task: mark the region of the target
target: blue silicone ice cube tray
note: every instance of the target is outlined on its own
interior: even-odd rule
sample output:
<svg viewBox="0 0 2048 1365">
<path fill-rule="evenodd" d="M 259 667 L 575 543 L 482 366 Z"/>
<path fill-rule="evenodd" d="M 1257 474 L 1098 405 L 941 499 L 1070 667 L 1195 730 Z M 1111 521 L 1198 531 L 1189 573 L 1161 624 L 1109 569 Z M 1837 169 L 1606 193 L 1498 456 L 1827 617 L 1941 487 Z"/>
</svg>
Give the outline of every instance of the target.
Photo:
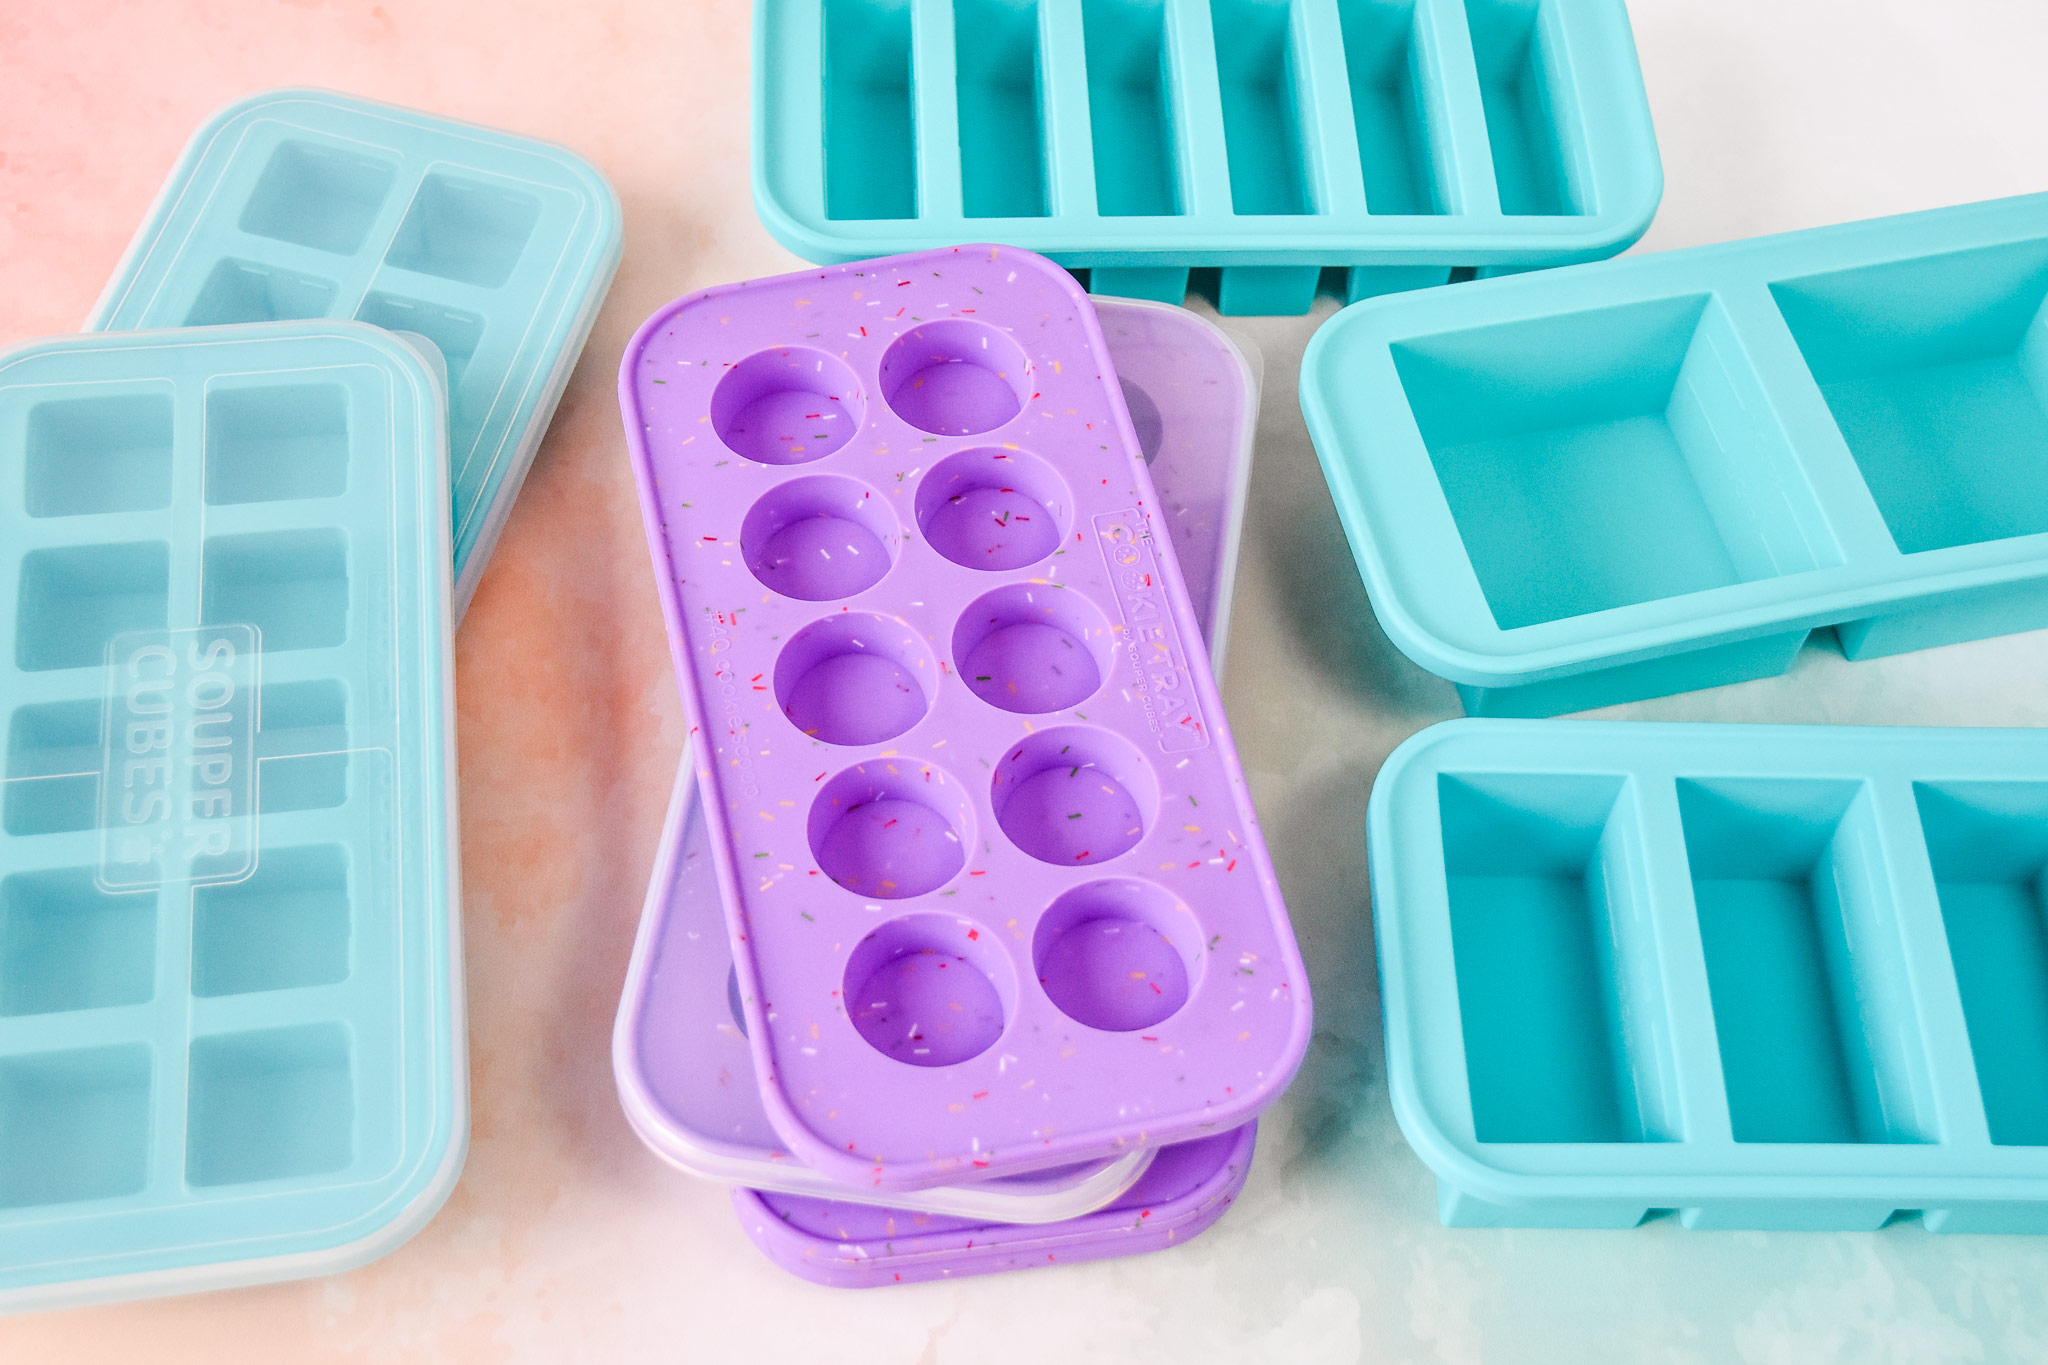
<svg viewBox="0 0 2048 1365">
<path fill-rule="evenodd" d="M 756 0 L 753 93 L 755 206 L 770 232 L 793 251 L 821 264 L 974 240 L 1022 245 L 1089 274 L 1095 291 L 1179 302 L 1191 267 L 1222 267 L 1213 289 L 1223 313 L 1303 313 L 1312 304 L 1322 267 L 1340 268 L 1347 298 L 1444 283 L 1454 269 L 1511 270 L 1595 259 L 1621 251 L 1645 231 L 1662 192 L 1660 163 L 1625 7 L 1609 0 Z"/>
<path fill-rule="evenodd" d="M 1392 1102 L 1406 1138 L 1436 1174 L 1442 1220 L 1464 1226 L 1628 1227 L 1663 1209 L 1695 1228 L 1869 1229 L 1913 1213 L 1934 1231 L 2048 1231 L 2048 731 L 1460 720 L 1423 731 L 1387 760 L 1371 795 L 1368 843 Z"/>
<path fill-rule="evenodd" d="M 1546 715 L 1783 672 L 1813 630 L 1830 627 L 1851 660 L 2048 625 L 2048 195 L 2036 195 L 1619 261 L 1360 304 L 1339 314 L 1312 339 L 1301 373 L 1302 408 L 1381 625 L 1417 664 L 1457 682 L 1471 714 Z"/>
<path fill-rule="evenodd" d="M 40 1307 L 321 1274 L 382 1255 L 426 1222 L 452 1185 L 466 1145 L 467 1115 L 453 818 L 448 499 L 443 401 L 424 360 L 387 333 L 356 322 L 313 322 L 57 338 L 0 355 L 0 1176 L 0 1308 Z"/>
<path fill-rule="evenodd" d="M 585 159 L 552 144 L 329 92 L 287 89 L 256 95 L 223 109 L 194 135 L 87 324 L 90 330 L 156 328 L 317 318 L 354 318 L 409 335 L 440 360 L 448 394 L 457 618 L 466 607 L 606 294 L 622 250 L 617 196 Z"/>
</svg>

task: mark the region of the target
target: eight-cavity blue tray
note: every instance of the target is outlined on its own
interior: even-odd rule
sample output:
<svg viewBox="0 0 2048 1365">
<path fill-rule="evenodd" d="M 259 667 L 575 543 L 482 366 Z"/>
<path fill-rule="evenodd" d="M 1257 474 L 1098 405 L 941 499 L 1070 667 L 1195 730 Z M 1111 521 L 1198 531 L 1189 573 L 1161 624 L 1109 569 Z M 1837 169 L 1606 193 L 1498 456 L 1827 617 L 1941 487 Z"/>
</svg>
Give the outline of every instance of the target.
<svg viewBox="0 0 2048 1365">
<path fill-rule="evenodd" d="M 0 355 L 0 1184 L 0 1309 L 42 1307 L 290 1278 L 343 1269 L 388 1251 L 425 1224 L 452 1186 L 467 1143 L 467 1098 L 453 813 L 449 516 L 444 414 L 437 382 L 420 356 L 387 333 L 356 322 L 313 322 L 52 339 Z"/>
<path fill-rule="evenodd" d="M 1192 267 L 1223 267 L 1214 292 L 1224 313 L 1304 313 L 1313 301 L 1322 267 L 1342 268 L 1348 298 L 1445 283 L 1453 269 L 1514 270 L 1602 258 L 1624 249 L 1645 231 L 1662 193 L 1662 173 L 1633 41 L 1622 0 L 756 0 L 754 39 L 754 200 L 765 225 L 788 248 L 820 264 L 985 239 L 1030 248 L 1089 275 L 1096 292 L 1180 301 Z"/>
<path fill-rule="evenodd" d="M 1695 1228 L 1872 1229 L 1908 1212 L 1940 1231 L 2048 1232 L 2048 732 L 1460 720 L 1424 730 L 1390 756 L 1372 791 L 1368 839 L 1392 1103 L 1406 1138 L 1436 1174 L 1443 1221 L 1466 1226 L 1628 1227 L 1663 1209 Z"/>
<path fill-rule="evenodd" d="M 621 251 L 621 214 L 612 188 L 587 160 L 552 144 L 328 92 L 289 89 L 257 95 L 225 108 L 195 134 L 87 324 L 90 331 L 353 317 L 427 342 L 443 363 L 448 394 L 456 616 L 466 607 L 610 285 Z"/>
<path fill-rule="evenodd" d="M 1471 714 L 1546 715 L 1783 672 L 1813 629 L 1831 626 L 1852 660 L 2048 626 L 2048 195 L 2035 195 L 1362 303 L 1337 315 L 1312 340 L 1301 371 L 1303 409 L 1381 625 L 1417 664 L 1457 682 Z"/>
</svg>

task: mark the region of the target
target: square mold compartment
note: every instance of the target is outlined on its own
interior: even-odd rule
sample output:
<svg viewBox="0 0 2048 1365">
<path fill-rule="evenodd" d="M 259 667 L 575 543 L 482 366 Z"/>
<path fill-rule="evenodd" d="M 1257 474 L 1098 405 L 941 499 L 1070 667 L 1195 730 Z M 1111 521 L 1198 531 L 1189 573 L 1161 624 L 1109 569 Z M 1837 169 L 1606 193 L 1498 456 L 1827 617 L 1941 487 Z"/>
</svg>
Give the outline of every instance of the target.
<svg viewBox="0 0 2048 1365">
<path fill-rule="evenodd" d="M 15 621 L 14 664 L 24 671 L 86 668 L 104 665 L 109 642 L 121 633 L 165 626 L 167 620 L 170 553 L 165 542 L 44 547 L 22 558 Z"/>
<path fill-rule="evenodd" d="M 335 1272 L 384 1254 L 425 1224 L 455 1181 L 467 1136 L 448 731 L 451 545 L 444 429 L 435 378 L 419 354 L 389 333 L 352 320 L 52 338 L 0 355 L 0 469 L 36 468 L 31 446 L 158 472 L 150 506 L 56 514 L 0 489 L 0 681 L 0 1312 L 194 1291 Z"/>
<path fill-rule="evenodd" d="M 147 1046 L 123 1045 L 0 1058 L 0 1215 L 13 1210 L 119 1198 L 140 1193 L 147 1183 L 151 1114 L 151 1056 Z"/>
<path fill-rule="evenodd" d="M 353 1157 L 355 1112 L 349 1037 L 340 1025 L 322 1024 L 194 1039 L 191 1049 L 186 1178 L 196 1188 L 321 1175 L 346 1169 Z"/>
<path fill-rule="evenodd" d="M 202 617 L 207 624 L 247 623 L 257 627 L 266 652 L 329 647 L 344 643 L 348 628 L 349 584 L 347 538 L 340 529 L 265 532 L 211 537 L 205 542 Z"/>
<path fill-rule="evenodd" d="M 60 833 L 92 829 L 98 817 L 98 783 L 102 762 L 101 742 L 102 704 L 96 700 L 28 704 L 13 711 L 7 729 L 4 767 L 0 776 L 0 830 L 11 836 Z"/>
<path fill-rule="evenodd" d="M 1934 1231 L 2048 1231 L 2048 902 L 2047 732 L 1472 720 L 1435 725 L 1394 751 L 1376 779 L 1366 828 L 1392 1105 L 1406 1139 L 1437 1177 L 1440 1217 L 1457 1226 L 1632 1227 L 1653 1211 L 1674 1210 L 1687 1228 L 1874 1229 L 1909 1213 Z"/>
<path fill-rule="evenodd" d="M 1457 683 L 1469 714 L 1545 716 L 1782 673 L 1816 629 L 1828 629 L 1854 660 L 2048 626 L 2048 196 L 2029 196 L 1368 301 L 1340 312 L 1313 337 L 1302 369 L 1301 406 L 1378 619 L 1410 659 Z"/>
<path fill-rule="evenodd" d="M 29 409 L 27 418 L 24 502 L 30 517 L 54 517 L 155 510 L 168 506 L 171 498 L 172 406 L 167 393 L 132 392 L 44 401 Z"/>
<path fill-rule="evenodd" d="M 619 259 L 620 214 L 611 188 L 586 160 L 550 144 L 326 92 L 286 90 L 259 94 L 227 107 L 197 131 L 88 323 L 93 330 L 150 329 L 319 317 L 358 320 L 409 335 L 445 364 L 457 615 L 466 606 L 589 332 Z M 222 453 L 224 483 L 209 475 L 209 498 L 327 497 L 351 483 L 322 457 L 339 446 L 336 420 L 317 404 L 302 415 L 323 418 L 324 447 L 302 428 L 303 442 L 275 472 L 261 450 L 273 421 L 295 413 L 247 413 L 237 442 L 249 458 Z"/>
<path fill-rule="evenodd" d="M 1900 551 L 1908 554 L 2048 531 L 2048 319 L 2048 241 L 2029 241 L 1774 282 L 1770 288 Z"/>
<path fill-rule="evenodd" d="M 1819 521 L 1812 499 L 1768 495 L 1786 487 L 1791 454 L 1781 429 L 1757 416 L 1763 401 L 1722 308 L 1708 296 L 1692 296 L 1459 332 L 1398 345 L 1393 358 L 1441 486 L 1497 624 L 1504 630 L 1809 569 L 1839 558 L 1818 559 L 1805 531 Z"/>
<path fill-rule="evenodd" d="M 0 1018 L 121 1007 L 150 1001 L 154 988 L 157 898 L 152 892 L 111 894 L 97 887 L 91 868 L 77 868 L 58 871 L 17 873 L 0 881 Z"/>
<path fill-rule="evenodd" d="M 1347 298 L 1444 283 L 1454 270 L 1522 269 L 1609 256 L 1642 234 L 1662 190 L 1661 172 L 1627 16 L 1619 0 L 1095 0 L 768 0 L 756 9 L 754 202 L 770 232 L 797 254 L 824 264 L 988 238 L 1051 254 L 1101 293 L 1180 302 L 1193 270 L 1224 313 L 1304 313 L 1327 269 Z"/>
<path fill-rule="evenodd" d="M 244 206 L 238 224 L 243 232 L 345 256 L 361 248 L 395 182 L 397 167 L 395 159 L 295 138 L 276 145 Z"/>
</svg>

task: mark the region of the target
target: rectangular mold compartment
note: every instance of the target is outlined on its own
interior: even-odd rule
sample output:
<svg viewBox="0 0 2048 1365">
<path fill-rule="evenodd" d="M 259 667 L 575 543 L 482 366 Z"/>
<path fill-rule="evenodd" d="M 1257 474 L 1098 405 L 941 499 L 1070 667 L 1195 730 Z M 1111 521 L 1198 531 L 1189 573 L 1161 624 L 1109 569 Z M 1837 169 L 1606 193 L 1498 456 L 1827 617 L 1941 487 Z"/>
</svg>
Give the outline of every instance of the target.
<svg viewBox="0 0 2048 1365">
<path fill-rule="evenodd" d="M 203 998 L 332 985 L 349 977 L 351 928 L 349 869 L 347 851 L 336 844 L 263 850 L 255 875 L 241 882 L 196 888 L 193 893 L 192 991 Z"/>
<path fill-rule="evenodd" d="M 1304 215 L 1316 212 L 1314 188 L 1305 160 L 1301 105 L 1306 95 L 1299 67 L 1292 21 L 1295 0 L 1210 0 L 1233 212 L 1237 215 Z"/>
<path fill-rule="evenodd" d="M 191 1045 L 186 1153 L 186 1182 L 200 1188 L 327 1174 L 348 1168 L 355 1155 L 355 1100 L 350 1038 L 342 1024 L 321 1023 L 196 1038 Z"/>
<path fill-rule="evenodd" d="M 1038 0 L 955 0 L 956 88 L 964 215 L 968 217 L 1044 217 L 1048 212 L 1043 75 Z"/>
<path fill-rule="evenodd" d="M 1433 124 L 1427 91 L 1431 80 L 1417 34 L 1418 0 L 1337 0 L 1348 82 L 1368 212 L 1379 215 L 1437 215 L 1446 211 L 1438 153 L 1442 133 Z"/>
<path fill-rule="evenodd" d="M 333 497 L 347 491 L 350 443 L 347 390 L 338 384 L 272 384 L 233 383 L 209 388 L 205 401 L 204 496 L 207 504 L 222 505 Z"/>
<path fill-rule="evenodd" d="M 350 591 L 347 535 L 336 527 L 295 531 L 264 532 L 208 537 L 204 547 L 205 562 L 202 596 L 202 621 L 209 625 L 247 623 L 258 629 L 264 651 L 324 648 L 342 644 L 347 637 Z"/>
<path fill-rule="evenodd" d="M 1578 142 L 1582 121 L 1551 22 L 1558 0 L 1465 0 L 1501 211 L 1506 215 L 1553 216 L 1582 214 L 1593 210 L 1577 164 L 1566 148 Z"/>
<path fill-rule="evenodd" d="M 826 217 L 835 220 L 910 219 L 918 210 L 910 0 L 823 0 L 823 148 Z"/>
<path fill-rule="evenodd" d="M 1916 804 L 1930 859 L 1991 1140 L 2000 1145 L 2048 1146 L 2048 782 L 1915 783 Z"/>
<path fill-rule="evenodd" d="M 1841 552 L 1720 304 L 1709 295 L 1691 295 L 1504 323 L 1395 344 L 1393 361 L 1494 620 L 1504 630 L 1838 564 Z"/>
<path fill-rule="evenodd" d="M 1911 554 L 2048 531 L 2048 317 L 2048 241 L 2029 240 L 1776 281 L 1770 289 L 1900 552 Z"/>
<path fill-rule="evenodd" d="M 1860 779 L 1679 779 L 1677 793 L 1733 1137 L 1740 1143 L 1917 1143 L 1937 1140 L 1926 1061 L 1905 981 L 1896 915 L 1884 875 L 1873 798 Z"/>
<path fill-rule="evenodd" d="M 96 886 L 92 868 L 17 873 L 0 881 L 0 1018 L 120 1007 L 146 1003 L 154 993 L 157 898 L 153 892 L 110 894 Z"/>
<path fill-rule="evenodd" d="M 320 318 L 327 314 L 338 288 L 332 281 L 276 267 L 237 259 L 223 259 L 208 273 L 182 323 L 191 327 Z"/>
<path fill-rule="evenodd" d="M 1097 212 L 1106 217 L 1182 214 L 1181 173 L 1163 0 L 1093 0 L 1082 7 L 1083 29 Z"/>
<path fill-rule="evenodd" d="M 1437 780 L 1455 972 L 1476 1137 L 1488 1143 L 1607 1143 L 1673 1140 L 1679 1136 L 1666 1022 L 1655 1014 L 1655 950 L 1641 878 L 1641 841 L 1628 780 L 1617 776 L 1443 774 Z"/>
<path fill-rule="evenodd" d="M 171 396 L 168 391 L 131 392 L 39 402 L 28 411 L 26 427 L 24 507 L 32 518 L 159 510 L 170 506 L 173 441 Z"/>
</svg>

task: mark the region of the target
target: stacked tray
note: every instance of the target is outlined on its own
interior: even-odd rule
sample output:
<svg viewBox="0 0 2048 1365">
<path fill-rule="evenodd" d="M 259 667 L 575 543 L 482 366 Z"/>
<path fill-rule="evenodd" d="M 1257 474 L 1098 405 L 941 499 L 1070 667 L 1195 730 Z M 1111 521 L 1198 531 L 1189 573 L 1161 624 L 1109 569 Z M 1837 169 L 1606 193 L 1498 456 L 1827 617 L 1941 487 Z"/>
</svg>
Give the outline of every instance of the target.
<svg viewBox="0 0 2048 1365">
<path fill-rule="evenodd" d="M 644 1040 L 669 960 L 678 963 L 672 1008 L 690 1006 L 750 1056 L 777 1169 L 809 1168 L 781 1188 L 962 1213 L 960 1191 L 1059 1192 L 1042 1217 L 1103 1202 L 1131 1179 L 1131 1152 L 1241 1126 L 1285 1085 L 1305 1040 L 1301 975 L 1242 796 L 1173 549 L 1151 531 L 1162 510 L 1236 501 L 1241 458 L 1189 462 L 1188 493 L 1155 494 L 1093 311 L 1064 273 L 1030 254 L 975 247 L 753 283 L 687 299 L 652 319 L 626 357 L 621 385 L 685 690 L 712 688 L 716 728 L 692 695 L 708 859 L 694 859 L 698 918 L 715 873 L 733 955 L 730 993 L 700 933 L 675 933 L 675 876 L 693 862 L 674 818 L 620 1023 L 621 1091 L 644 1136 L 679 1165 L 706 1172 L 676 1136 L 722 1123 Z M 1168 309 L 1148 317 L 1125 306 L 1126 323 L 1205 344 L 1150 372 L 1211 400 L 1185 423 L 1139 365 L 1123 376 L 1137 406 L 1237 457 L 1249 428 L 1244 363 Z M 1225 812 L 1226 829 L 1202 838 L 1192 818 L 1166 836 L 1154 765 L 1126 733 L 1182 765 L 1173 803 Z M 1051 767 L 998 773 L 1058 739 L 1060 778 L 1083 783 L 1069 832 L 1035 816 Z M 1109 628 L 1090 598 L 1121 581 L 1150 635 Z M 1147 1089 L 1162 1060 L 1195 1083 L 1154 1099 Z M 1011 824 L 964 785 L 961 764 L 981 773 Z M 786 811 L 804 850 L 770 848 Z M 1076 873 L 1034 872 L 1019 855 L 1076 866 Z M 1092 540 L 1124 557 L 1114 581 Z M 1158 863 L 1168 848 L 1198 848 L 1209 856 Z M 1097 1115 L 1113 1080 L 1120 1113 Z"/>
<path fill-rule="evenodd" d="M 1322 268 L 1340 269 L 1347 299 L 1446 282 L 1454 270 L 1509 271 L 1612 256 L 1644 233 L 1662 193 L 1661 169 L 1628 20 L 1621 0 L 821 0 L 758 0 L 754 24 L 754 198 L 764 225 L 793 252 L 820 263 L 991 238 L 1029 248 L 1089 274 L 1095 292 L 1180 301 L 1192 268 L 1221 267 L 1213 292 L 1224 313 L 1302 313 L 1311 306 Z"/>
<path fill-rule="evenodd" d="M 552 144 L 324 91 L 284 90 L 260 94 L 225 108 L 195 134 L 87 324 L 89 330 L 181 327 L 310 318 L 354 318 L 401 333 L 431 356 L 448 390 L 456 617 L 471 596 L 606 294 L 622 250 L 620 211 L 612 188 L 586 160 Z"/>
<path fill-rule="evenodd" d="M 454 827 L 446 430 L 437 380 L 414 351 L 365 324 L 319 321 L 43 340 L 0 357 L 0 728 L 0 1308 L 19 1309 L 251 1283 L 339 1270 L 383 1254 L 425 1223 L 451 1189 L 467 1143 L 466 1073 Z"/>
</svg>

